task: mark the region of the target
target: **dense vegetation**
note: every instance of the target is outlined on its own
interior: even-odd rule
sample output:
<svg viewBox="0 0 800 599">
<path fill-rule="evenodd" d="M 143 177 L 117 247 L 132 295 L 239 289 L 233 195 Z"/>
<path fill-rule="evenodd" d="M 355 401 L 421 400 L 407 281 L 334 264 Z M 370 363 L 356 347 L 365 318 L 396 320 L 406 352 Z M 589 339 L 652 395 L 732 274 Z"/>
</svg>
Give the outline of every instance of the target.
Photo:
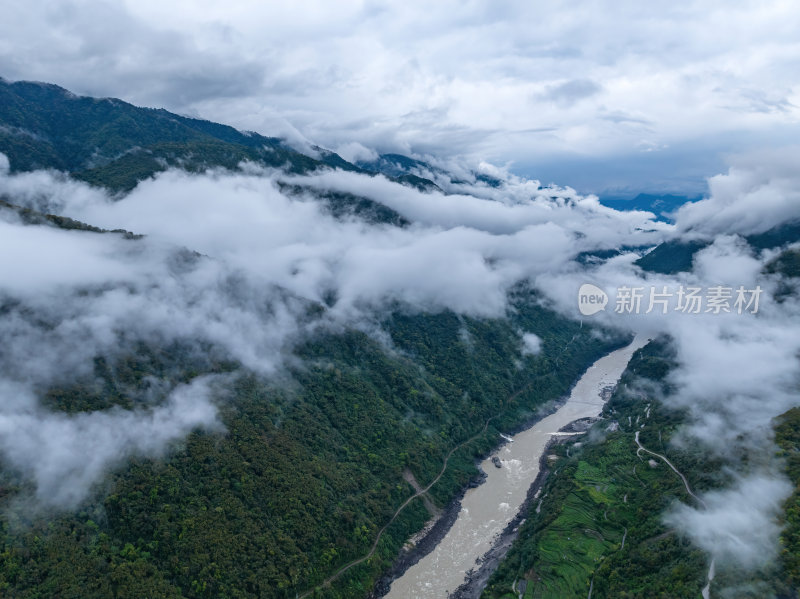
<svg viewBox="0 0 800 599">
<path fill-rule="evenodd" d="M 448 451 L 481 431 L 491 417 L 487 432 L 452 456 L 447 471 L 428 494 L 441 508 L 477 473 L 474 460 L 497 442 L 497 430 L 517 425 L 546 403 L 563 395 L 588 364 L 625 340 L 570 321 L 545 308 L 528 289 L 514 291 L 507 319 L 473 320 L 451 313 L 415 314 L 396 304 L 374 323 L 387 334 L 388 345 L 358 331 L 320 331 L 297 343 L 285 377 L 267 380 L 243 369 L 217 349 L 187 338 L 164 346 L 128 342 L 122 354 L 95 356 L 93 375 L 39 390 L 43 408 L 69 413 L 136 408 L 173 385 L 207 373 L 226 377 L 229 395 L 218 400 L 225 431 L 193 434 L 163 459 L 133 458 L 119 465 L 76 513 L 42 513 L 19 504 L 31 495 L 30 484 L 9 468 L 0 466 L 0 595 L 14 597 L 291 597 L 314 588 L 344 564 L 367 553 L 379 530 L 413 490 L 401 475 L 408 468 L 423 485 L 435 478 Z M 72 176 L 123 194 L 143 179 L 172 166 L 192 172 L 215 166 L 235 170 L 243 159 L 298 174 L 326 166 L 360 170 L 334 154 L 319 149 L 317 159 L 298 153 L 277 140 L 158 110 L 137 108 L 119 100 L 77 97 L 54 85 L 0 82 L 0 151 L 9 157 L 12 173 L 45 167 L 66 171 Z M 382 538 L 376 555 L 319 593 L 331 597 L 364 596 L 411 533 L 419 529 L 430 515 L 418 499 L 396 519 Z M 409 224 L 395 212 L 366 198 L 282 184 L 283 193 L 314 197 L 338 217 L 356 216 L 401 227 Z M 26 224 L 109 233 L 91 225 L 13 205 L 13 198 L 1 198 L 0 210 Z M 542 340 L 541 354 L 522 356 L 521 330 L 536 333 Z M 406 169 L 389 175 L 427 190 L 433 185 Z M 326 306 L 308 306 L 308 318 L 316 318 Z M 2 304 L 3 313 L 25 307 Z M 187 261 L 199 257 L 186 249 Z"/>
<path fill-rule="evenodd" d="M 709 246 L 710 242 L 701 240 L 689 241 L 674 240 L 660 244 L 639 259 L 636 264 L 646 271 L 668 274 L 691 271 L 694 256 L 697 252 Z"/>
<path fill-rule="evenodd" d="M 646 271 L 668 274 L 691 271 L 694 257 L 699 251 L 711 245 L 711 241 L 702 239 L 687 241 L 678 239 L 665 242 L 657 246 L 638 260 L 636 264 Z M 781 224 L 761 233 L 744 236 L 744 239 L 754 252 L 761 250 L 780 247 L 800 240 L 800 223 L 795 221 Z"/>
<path fill-rule="evenodd" d="M 521 287 L 513 292 L 507 319 L 480 320 L 449 313 L 415 314 L 396 304 L 375 322 L 387 335 L 386 343 L 359 331 L 320 331 L 298 343 L 284 377 L 269 380 L 246 371 L 216 348 L 188 339 L 163 346 L 128 344 L 124 354 L 96 356 L 92 376 L 40 390 L 43 408 L 69 413 L 137 408 L 145 389 L 188 381 L 205 373 L 227 377 L 228 396 L 218 399 L 225 431 L 193 434 L 163 459 L 131 458 L 117 467 L 76 513 L 42 513 L 19 504 L 31 495 L 30 484 L 0 463 L 0 596 L 18 598 L 57 597 L 293 597 L 310 590 L 318 597 L 364 597 L 410 535 L 421 528 L 430 513 L 418 498 L 386 529 L 373 558 L 348 571 L 329 588 L 316 588 L 332 573 L 368 552 L 380 530 L 413 491 L 401 474 L 408 468 L 423 486 L 437 475 L 448 452 L 486 427 L 486 432 L 454 454 L 444 475 L 426 497 L 442 508 L 476 474 L 475 459 L 496 444 L 498 431 L 517 426 L 548 402 L 565 394 L 587 365 L 625 340 L 567 320 L 546 308 L 530 290 Z M 647 448 L 668 455 L 697 490 L 723 485 L 720 465 L 708 461 L 696 447 L 673 448 L 668 442 L 685 417 L 653 399 L 670 391 L 664 379 L 672 360 L 665 340 L 637 352 L 606 410 L 606 418 L 583 441 L 554 446 L 553 472 L 510 553 L 490 582 L 486 597 L 584 597 L 654 597 L 698 596 L 705 579 L 709 558 L 663 524 L 661 516 L 674 501 L 691 501 L 680 479 L 663 462 L 636 455 L 635 432 Z M 382 173 L 425 191 L 437 186 L 417 173 L 438 173 L 434 166 L 396 154 L 356 165 L 318 147 L 313 158 L 289 148 L 281 140 L 115 100 L 77 97 L 54 85 L 0 82 L 0 151 L 8 156 L 13 173 L 43 167 L 64 170 L 77 179 L 121 193 L 171 166 L 195 173 L 210 168 L 237 169 L 243 160 L 300 174 L 327 167 Z M 351 194 L 278 183 L 285 195 L 312 196 L 338 218 L 358 217 L 399 227 L 410 224 L 400 214 L 374 201 Z M 757 589 L 787 594 L 800 582 L 800 489 L 787 503 L 782 570 L 756 573 Z M 658 247 L 637 262 L 643 269 L 671 273 L 690 269 L 694 255 L 709 243 L 673 241 Z M 800 413 L 791 410 L 778 423 L 776 435 L 793 482 L 800 485 Z M 0 198 L 0 211 L 26 224 L 111 233 L 65 217 L 40 213 Z M 755 251 L 800 240 L 800 226 L 795 223 L 745 238 Z M 798 252 L 789 250 L 769 264 L 766 271 L 798 276 Z M 541 354 L 522 356 L 521 331 L 533 332 L 543 340 Z M 608 258 L 623 248 L 578 255 L 581 263 Z M 722 570 L 717 584 L 738 583 L 737 573 Z M 310 305 L 309 319 L 327 310 L 325 306 Z M 496 187 L 498 180 L 479 175 L 480 183 Z M 0 303 L 0 315 L 19 307 Z M 186 249 L 187 261 L 200 257 Z"/>
<path fill-rule="evenodd" d="M 0 150 L 8 156 L 13 171 L 21 171 L 39 168 L 53 168 L 73 173 L 86 173 L 90 179 L 95 169 L 113 169 L 113 164 L 118 164 L 119 176 L 126 180 L 132 175 L 164 169 L 158 158 L 183 156 L 199 166 L 205 151 L 216 157 L 224 155 L 226 149 L 230 156 L 252 157 L 259 156 L 270 164 L 279 165 L 287 162 L 297 170 L 313 170 L 319 162 L 282 146 L 279 139 L 242 133 L 230 127 L 196 119 L 184 117 L 161 110 L 139 108 L 117 99 L 79 97 L 55 85 L 26 82 L 11 83 L 0 81 Z M 110 177 L 104 181 L 111 187 L 123 188 L 122 178 L 118 184 Z M 148 155 L 151 162 L 144 168 Z"/>
<path fill-rule="evenodd" d="M 788 411 L 778 419 L 776 430 L 776 442 L 781 450 L 781 457 L 785 460 L 786 472 L 794 486 L 794 492 L 785 504 L 785 518 L 784 529 L 781 539 L 782 549 L 781 554 L 782 564 L 788 586 L 796 591 L 800 588 L 800 406 Z"/>
<path fill-rule="evenodd" d="M 662 524 L 661 513 L 675 500 L 690 501 L 681 481 L 664 463 L 637 457 L 634 433 L 640 431 L 642 443 L 649 449 L 666 454 L 679 469 L 690 469 L 697 460 L 689 453 L 678 454 L 667 446 L 670 436 L 681 419 L 681 414 L 668 410 L 644 392 L 639 380 L 645 378 L 662 387 L 664 377 L 670 366 L 668 347 L 661 341 L 651 343 L 636 353 L 604 411 L 606 418 L 581 442 L 554 446 L 553 453 L 559 457 L 544 489 L 540 507 L 530 513 L 512 550 L 490 581 L 484 597 L 515 597 L 510 589 L 524 586 L 524 597 L 548 598 L 586 597 L 591 586 L 593 597 L 664 598 L 699 596 L 707 568 L 707 558 Z M 696 472 L 689 482 L 700 489 L 714 483 Z"/>
<path fill-rule="evenodd" d="M 52 409 L 75 411 L 132 406 L 130 396 L 153 377 L 178 381 L 206 372 L 230 373 L 231 397 L 221 401 L 226 433 L 195 433 L 166 460 L 133 459 L 121 466 L 78 514 L 33 516 L 13 503 L 27 487 L 10 472 L 2 472 L 3 534 L 0 544 L 0 588 L 5 597 L 292 597 L 318 584 L 341 565 L 368 552 L 377 532 L 412 490 L 400 474 L 408 467 L 422 484 L 434 478 L 448 449 L 479 431 L 489 416 L 500 416 L 492 424 L 501 427 L 516 424 L 543 403 L 564 394 L 586 366 L 622 339 L 599 340 L 591 331 L 536 305 L 528 291 L 519 290 L 513 299 L 515 309 L 509 320 L 473 320 L 452 314 L 414 315 L 397 310 L 383 321 L 395 348 L 391 351 L 359 332 L 322 334 L 296 348 L 304 366 L 293 368 L 290 379 L 279 384 L 236 370 L 236 365 L 180 346 L 165 348 L 139 347 L 133 354 L 116 358 L 98 358 L 93 379 L 48 390 L 45 403 Z M 390 527 L 373 559 L 350 572 L 322 595 L 334 597 L 364 596 L 382 571 L 389 565 L 408 535 L 422 526 L 428 515 L 421 501 L 413 503 Z M 486 435 L 454 456 L 449 469 L 429 495 L 442 507 L 476 472 L 473 459 L 497 442 L 497 429 L 491 425 Z M 519 328 L 537 333 L 543 340 L 542 354 L 520 358 Z"/>
<path fill-rule="evenodd" d="M 525 598 L 557 598 L 582 597 L 608 598 L 698 597 L 706 582 L 709 557 L 663 524 L 662 516 L 674 501 L 693 502 L 679 477 L 661 461 L 648 454 L 637 457 L 636 430 L 644 447 L 666 456 L 686 476 L 694 492 L 712 489 L 727 484 L 720 463 L 705 456 L 701 449 L 683 445 L 680 449 L 668 443 L 686 415 L 668 408 L 654 397 L 671 391 L 663 379 L 672 366 L 668 344 L 661 339 L 636 352 L 604 412 L 604 417 L 584 439 L 553 447 L 552 453 L 558 458 L 542 492 L 542 498 L 520 530 L 520 536 L 484 591 L 485 598 L 513 599 L 519 591 Z M 786 461 L 788 474 L 798 489 L 786 503 L 786 527 L 782 535 L 782 564 L 745 574 L 718 564 L 713 589 L 726 589 L 738 597 L 794 597 L 800 581 L 800 444 L 800 410 L 794 408 L 780 419 L 775 434 Z"/>
<path fill-rule="evenodd" d="M 74 177 L 117 192 L 131 191 L 137 183 L 171 167 L 197 172 L 219 167 L 236 170 L 241 162 L 246 161 L 299 174 L 330 167 L 359 172 L 383 172 L 378 168 L 362 169 L 333 152 L 320 148 L 310 149 L 315 157 L 294 150 L 280 139 L 251 132 L 242 132 L 226 125 L 181 116 L 162 109 L 140 108 L 114 98 L 79 97 L 55 85 L 31 82 L 10 83 L 0 79 L 0 149 L 9 159 L 12 172 L 49 168 L 68 172 Z M 395 178 L 400 182 L 424 189 L 437 188 L 431 181 L 400 171 Z"/>
<path fill-rule="evenodd" d="M 790 249 L 783 252 L 767 264 L 765 270 L 769 273 L 780 273 L 782 276 L 790 278 L 800 278 L 800 250 L 796 249 Z"/>
</svg>

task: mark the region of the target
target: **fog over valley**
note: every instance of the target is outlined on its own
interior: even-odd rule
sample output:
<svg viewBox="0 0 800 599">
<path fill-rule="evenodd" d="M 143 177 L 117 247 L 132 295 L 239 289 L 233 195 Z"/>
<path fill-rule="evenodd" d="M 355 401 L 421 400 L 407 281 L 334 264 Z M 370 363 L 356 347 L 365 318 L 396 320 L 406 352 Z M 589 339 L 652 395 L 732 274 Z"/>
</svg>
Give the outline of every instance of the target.
<svg viewBox="0 0 800 599">
<path fill-rule="evenodd" d="M 535 286 L 547 304 L 575 319 L 575 292 L 581 282 L 591 280 L 608 290 L 620 286 L 737 285 L 765 287 L 758 315 L 714 314 L 599 314 L 607 325 L 673 338 L 680 367 L 670 375 L 679 391 L 666 400 L 688 406 L 694 416 L 683 432 L 732 460 L 756 446 L 763 457 L 736 478 L 731 489 L 713 495 L 713 505 L 724 506 L 724 514 L 681 507 L 667 516 L 706 549 L 747 565 L 767 558 L 775 550 L 777 509 L 790 490 L 770 458 L 771 421 L 795 403 L 800 345 L 796 297 L 771 298 L 784 278 L 762 272 L 776 250 L 753 251 L 736 233 L 760 232 L 800 217 L 800 205 L 790 199 L 798 182 L 786 165 L 740 163 L 711 180 L 708 199 L 680 208 L 675 226 L 654 222 L 652 213 L 615 211 L 569 189 L 540 187 L 537 182 L 507 175 L 495 189 L 474 183 L 476 194 L 420 191 L 379 176 L 328 170 L 301 177 L 244 164 L 241 173 L 215 169 L 198 175 L 170 169 L 119 198 L 51 171 L 1 174 L 0 195 L 18 206 L 61 215 L 105 229 L 122 229 L 138 235 L 57 229 L 47 224 L 29 225 L 8 207 L 1 213 L 3 255 L 15 257 L 2 263 L 4 308 L 2 353 L 4 456 L 34 482 L 38 500 L 66 508 L 85 498 L 108 466 L 118 466 L 128 454 L 158 455 L 195 427 L 217 427 L 213 379 L 156 389 L 133 410 L 112 409 L 67 417 L 42 406 L 36 396 L 49 385 L 91 374 L 95 355 L 117 356 L 142 341 L 160 345 L 179 343 L 235 362 L 270 377 L 292 358 L 292 345 L 320 328 L 358 327 L 387 343 L 380 331 L 380 316 L 398 304 L 411 311 L 448 311 L 478 317 L 504 317 L 509 290 L 524 279 Z M 695 256 L 693 272 L 668 275 L 642 272 L 635 264 L 638 254 L 624 252 L 599 264 L 579 264 L 578 253 L 620 247 L 651 247 L 686 232 L 713 242 Z M 386 205 L 410 222 L 405 227 L 372 222 L 351 215 L 335 218 L 313 194 L 332 191 L 353 194 Z M 761 211 L 747 210 L 756 196 L 772 199 Z M 302 185 L 307 191 L 291 195 L 281 191 L 283 185 Z M 721 223 L 734 222 L 737 231 L 718 236 Z M 520 342 L 520 353 L 530 351 L 528 342 Z M 744 523 L 731 531 L 731 517 Z M 756 484 L 758 496 L 744 491 Z"/>
<path fill-rule="evenodd" d="M 0 596 L 53 597 L 512 599 L 590 597 L 795 598 L 800 592 L 800 168 L 796 31 L 800 13 L 790 2 L 602 6 L 580 1 L 553 6 L 347 2 L 335 8 L 315 2 L 294 6 L 87 1 L 2 8 L 0 61 Z"/>
</svg>

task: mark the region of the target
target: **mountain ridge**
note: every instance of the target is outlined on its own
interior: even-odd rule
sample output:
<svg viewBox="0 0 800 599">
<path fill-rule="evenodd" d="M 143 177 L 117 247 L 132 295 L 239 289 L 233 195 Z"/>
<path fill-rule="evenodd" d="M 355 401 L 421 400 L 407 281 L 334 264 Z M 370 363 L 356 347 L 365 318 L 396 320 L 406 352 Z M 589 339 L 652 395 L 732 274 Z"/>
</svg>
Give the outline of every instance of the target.
<svg viewBox="0 0 800 599">
<path fill-rule="evenodd" d="M 320 168 L 333 168 L 369 174 L 382 171 L 364 169 L 346 160 L 333 151 L 315 146 L 316 158 L 287 146 L 285 140 L 251 131 L 241 131 L 231 126 L 209 120 L 179 115 L 160 108 L 140 107 L 121 99 L 80 96 L 58 85 L 42 82 L 17 81 L 13 82 L 0 78 L 0 151 L 8 156 L 11 172 L 22 172 L 45 168 L 67 171 L 74 178 L 118 192 L 128 192 L 140 182 L 172 166 L 192 172 L 220 166 L 235 171 L 241 162 L 249 161 L 269 167 L 279 168 L 294 174 L 305 174 Z M 423 189 L 439 189 L 432 181 L 405 173 L 389 178 Z"/>
</svg>

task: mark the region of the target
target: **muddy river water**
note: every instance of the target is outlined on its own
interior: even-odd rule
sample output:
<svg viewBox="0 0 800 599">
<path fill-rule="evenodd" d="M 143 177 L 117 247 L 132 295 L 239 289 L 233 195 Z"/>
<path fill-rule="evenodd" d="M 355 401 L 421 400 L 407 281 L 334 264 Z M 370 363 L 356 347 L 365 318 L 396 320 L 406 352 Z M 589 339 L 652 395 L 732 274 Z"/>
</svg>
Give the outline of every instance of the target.
<svg viewBox="0 0 800 599">
<path fill-rule="evenodd" d="M 637 337 L 632 343 L 597 360 L 582 376 L 573 389 L 567 401 L 555 412 L 515 435 L 495 454 L 500 458 L 501 468 L 496 468 L 489 457 L 480 466 L 488 476 L 483 484 L 466 492 L 456 521 L 435 549 L 393 582 L 386 597 L 390 599 L 444 599 L 464 582 L 467 571 L 476 566 L 476 561 L 491 548 L 495 539 L 516 515 L 539 471 L 540 459 L 551 436 L 574 420 L 600 415 L 604 401 L 600 391 L 617 382 L 635 350 L 646 344 L 647 338 Z"/>
</svg>

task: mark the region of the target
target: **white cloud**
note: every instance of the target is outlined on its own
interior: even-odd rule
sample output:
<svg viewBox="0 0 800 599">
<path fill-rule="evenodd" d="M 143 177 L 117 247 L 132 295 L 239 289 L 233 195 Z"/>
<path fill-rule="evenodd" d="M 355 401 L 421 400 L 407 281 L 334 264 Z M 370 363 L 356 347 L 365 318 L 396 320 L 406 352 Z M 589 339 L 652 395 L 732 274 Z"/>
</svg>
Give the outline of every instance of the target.
<svg viewBox="0 0 800 599">
<path fill-rule="evenodd" d="M 782 511 L 782 504 L 792 491 L 792 486 L 781 478 L 767 473 L 762 473 L 739 481 L 734 488 L 706 493 L 703 498 L 707 506 L 703 509 L 697 509 L 681 504 L 665 516 L 667 524 L 675 527 L 691 539 L 698 546 L 708 552 L 722 563 L 752 570 L 769 563 L 776 556 L 779 549 L 777 540 L 780 529 L 777 521 Z"/>
<path fill-rule="evenodd" d="M 522 338 L 523 344 L 522 355 L 535 355 L 541 352 L 541 339 L 536 335 L 532 333 L 523 333 Z"/>
<path fill-rule="evenodd" d="M 408 2 L 379 5 L 359 2 L 338 3 L 335 10 L 315 0 L 295 3 L 205 2 L 201 11 L 190 2 L 132 2 L 118 4 L 91 0 L 70 4 L 39 2 L 5 6 L 0 29 L 0 70 L 7 78 L 51 80 L 82 93 L 118 96 L 147 105 L 161 106 L 262 132 L 285 135 L 335 148 L 354 142 L 382 150 L 466 156 L 503 163 L 512 160 L 521 168 L 552 170 L 554 163 L 601 160 L 593 176 L 607 185 L 617 181 L 612 170 L 636 178 L 640 148 L 690 148 L 703 143 L 707 161 L 737 144 L 743 147 L 796 138 L 798 125 L 796 41 L 800 12 L 794 3 L 696 1 L 685 3 L 618 3 L 612 8 L 582 0 L 550 4 L 470 2 Z M 690 163 L 697 157 L 654 157 L 660 166 L 674 160 L 699 183 Z"/>
<path fill-rule="evenodd" d="M 61 214 L 108 229 L 122 228 L 146 235 L 140 239 L 39 225 L 23 225 L 11 210 L 0 211 L 0 253 L 15 257 L 0 264 L 0 302 L 5 310 L 0 323 L 0 386 L 26 400 L 5 402 L 5 429 L 0 432 L 0 450 L 8 461 L 28 475 L 53 504 L 75 505 L 105 470 L 130 453 L 160 451 L 196 425 L 209 425 L 214 418 L 176 418 L 171 429 L 160 425 L 174 410 L 170 400 L 146 413 L 117 410 L 72 417 L 40 408 L 37 393 L 50 385 L 92 376 L 95 355 L 113 356 L 132 350 L 139 340 L 159 347 L 176 341 L 201 356 L 207 352 L 236 360 L 246 368 L 267 375 L 282 367 L 295 340 L 319 326 L 367 326 L 398 300 L 419 311 L 453 310 L 466 315 L 501 317 L 506 313 L 507 290 L 516 282 L 539 273 L 560 271 L 578 249 L 618 243 L 632 234 L 654 242 L 664 233 L 637 233 L 637 227 L 649 228 L 648 214 L 621 214 L 561 188 L 540 189 L 537 184 L 510 177 L 500 189 L 476 188 L 483 197 L 426 193 L 379 178 L 332 171 L 299 178 L 249 166 L 243 173 L 209 172 L 198 176 L 171 170 L 143 183 L 125 197 L 111 199 L 98 190 L 51 172 L 0 174 L 0 194 L 21 205 Z M 325 191 L 344 191 L 373 198 L 417 221 L 403 228 L 332 217 L 311 195 L 288 196 L 280 192 L 280 181 Z M 307 302 L 321 303 L 332 296 L 337 301 L 319 320 L 308 322 Z M 122 427 L 138 433 L 152 425 L 152 437 L 107 436 Z M 29 450 L 47 433 L 50 445 L 36 460 Z M 84 448 L 98 458 L 81 465 Z M 535 351 L 535 338 L 525 337 L 526 351 Z M 198 405 L 203 415 L 210 415 L 202 395 Z M 88 440 L 86 448 L 76 441 L 79 433 Z"/>
<path fill-rule="evenodd" d="M 800 304 L 794 294 L 775 302 L 776 276 L 763 274 L 764 265 L 776 252 L 759 253 L 750 249 L 739 235 L 721 234 L 759 232 L 800 216 L 796 194 L 796 159 L 760 153 L 738 158 L 729 173 L 712 178 L 708 200 L 679 210 L 675 234 L 689 232 L 713 239 L 713 243 L 695 256 L 693 272 L 668 275 L 641 272 L 633 265 L 636 255 L 622 255 L 595 267 L 546 272 L 536 277 L 536 285 L 567 313 L 577 316 L 576 293 L 581 284 L 592 281 L 606 291 L 612 299 L 607 309 L 590 318 L 594 321 L 627 328 L 649 336 L 665 334 L 672 338 L 678 366 L 669 376 L 674 390 L 665 401 L 686 411 L 689 420 L 674 438 L 675 445 L 690 443 L 739 471 L 734 487 L 703 495 L 708 509 L 680 505 L 666 515 L 666 523 L 682 532 L 718 559 L 718 565 L 733 566 L 744 571 L 762 566 L 776 555 L 781 503 L 792 489 L 778 465 L 774 463 L 773 419 L 797 405 L 797 391 L 800 380 Z M 618 287 L 641 287 L 644 295 L 641 312 L 647 310 L 647 298 L 652 287 L 675 293 L 681 285 L 705 289 L 717 285 L 762 289 L 758 314 L 686 314 L 679 312 L 622 315 L 613 311 Z M 753 466 L 742 472 L 742 464 Z"/>
<path fill-rule="evenodd" d="M 336 152 L 346 160 L 353 163 L 361 161 L 370 161 L 378 158 L 378 153 L 373 149 L 368 148 L 357 142 L 350 142 L 338 146 L 335 148 Z"/>
<path fill-rule="evenodd" d="M 592 180 L 624 187 L 637 170 L 656 169 L 642 177 L 666 185 L 690 162 L 712 161 L 719 152 L 751 150 L 709 182 L 709 198 L 680 210 L 674 233 L 747 235 L 799 216 L 797 148 L 755 154 L 753 146 L 783 144 L 797 137 L 800 72 L 796 69 L 800 12 L 794 2 L 619 3 L 612 8 L 594 3 L 394 3 L 204 3 L 141 1 L 124 5 L 88 0 L 78 3 L 6 3 L 0 23 L 0 71 L 6 78 L 54 81 L 81 93 L 117 96 L 285 137 L 308 152 L 311 142 L 338 149 L 346 158 L 372 157 L 372 149 L 444 155 L 433 163 L 452 167 L 454 155 L 535 169 L 561 164 L 571 178 L 579 160 Z M 61 375 L 87 373 L 94 354 L 119 351 L 120 332 L 134 332 L 147 340 L 202 339 L 261 373 L 277 369 L 300 326 L 301 300 L 319 301 L 330 290 L 339 298 L 328 318 L 352 324 L 394 299 L 428 311 L 445 308 L 476 315 L 502 315 L 507 287 L 526 276 L 572 317 L 578 287 L 589 278 L 611 293 L 619 285 L 773 284 L 759 272 L 766 257 L 749 255 L 736 237 L 723 237 L 697 256 L 695 273 L 671 276 L 638 273 L 629 254 L 585 270 L 568 260 L 575 251 L 656 243 L 672 230 L 649 222 L 647 213 L 616 213 L 568 189 L 549 189 L 484 165 L 481 170 L 503 178 L 501 189 L 441 182 L 452 194 L 418 192 L 381 178 L 331 171 L 300 180 L 271 173 L 189 175 L 166 172 L 114 204 L 98 191 L 51 173 L 8 175 L 8 161 L 0 154 L 0 191 L 28 206 L 47 207 L 98 225 L 149 234 L 141 241 L 20 225 L 13 219 L 0 220 L 0 251 L 16 258 L 0 263 L 0 296 L 10 307 L 0 324 L 0 447 L 6 460 L 32 477 L 42 500 L 70 506 L 80 501 L 105 470 L 132 453 L 156 456 L 195 427 L 212 427 L 216 416 L 202 382 L 175 391 L 164 404 L 149 411 L 114 411 L 68 416 L 40 408 L 34 390 Z M 758 317 L 671 314 L 623 317 L 606 310 L 596 320 L 642 332 L 672 334 L 678 354 L 674 403 L 690 410 L 691 424 L 681 433 L 721 456 L 751 451 L 769 460 L 771 419 L 797 402 L 800 307 L 792 297 L 779 305 L 766 294 Z M 705 495 L 708 510 L 678 507 L 666 519 L 720 559 L 753 568 L 774 550 L 777 512 L 788 487 L 777 473 L 760 471 L 743 476 L 733 488 Z M 380 201 L 416 223 L 402 230 L 334 220 L 310 200 L 284 197 L 274 185 L 277 177 L 318 188 L 352 192 Z M 176 250 L 177 245 L 205 253 L 198 260 Z M 536 350 L 535 339 L 523 336 L 525 351 Z M 19 299 L 28 311 L 13 309 Z"/>
<path fill-rule="evenodd" d="M 0 447 L 5 463 L 15 469 L 29 474 L 35 484 L 36 497 L 41 504 L 52 507 L 73 507 L 80 503 L 111 466 L 117 466 L 130 455 L 160 457 L 171 443 L 182 439 L 193 429 L 220 429 L 216 417 L 216 409 L 209 399 L 209 379 L 201 378 L 176 388 L 163 405 L 148 410 L 128 411 L 116 409 L 71 415 L 47 412 L 39 408 L 36 400 L 25 387 L 0 379 Z"/>
<path fill-rule="evenodd" d="M 768 255 L 753 255 L 737 235 L 720 236 L 696 257 L 694 272 L 674 275 L 643 273 L 633 265 L 636 254 L 619 255 L 598 266 L 581 266 L 570 259 L 579 251 L 652 244 L 690 228 L 686 223 L 705 222 L 713 232 L 732 214 L 748 215 L 753 179 L 777 201 L 748 222 L 748 230 L 760 230 L 793 215 L 789 168 L 740 162 L 736 176 L 720 176 L 708 202 L 721 204 L 703 220 L 690 210 L 680 212 L 676 227 L 651 222 L 647 213 L 620 213 L 600 205 L 596 198 L 507 175 L 498 188 L 463 185 L 459 193 L 423 192 L 381 178 L 330 170 L 302 178 L 250 167 L 243 173 L 212 172 L 197 176 L 168 170 L 114 202 L 98 191 L 51 173 L 0 174 L 0 192 L 24 204 L 47 208 L 108 228 L 123 228 L 147 235 L 143 240 L 19 225 L 12 219 L 1 220 L 0 252 L 25 248 L 0 276 L 0 292 L 11 308 L 0 322 L 0 336 L 12 341 L 0 349 L 0 373 L 6 385 L 22 385 L 32 398 L 34 389 L 65 373 L 87 373 L 94 354 L 119 352 L 120 332 L 157 343 L 170 340 L 201 340 L 253 370 L 268 373 L 278 370 L 298 335 L 309 333 L 304 302 L 337 298 L 319 324 L 362 325 L 397 300 L 424 312 L 445 309 L 480 316 L 505 315 L 507 290 L 519 280 L 529 279 L 568 316 L 578 317 L 576 299 L 579 285 L 590 280 L 612 295 L 618 286 L 763 285 L 759 315 L 613 314 L 613 304 L 592 319 L 649 335 L 668 333 L 674 338 L 679 367 L 671 377 L 677 393 L 670 401 L 689 410 L 690 421 L 677 440 L 695 439 L 713 455 L 733 457 L 749 452 L 768 463 L 772 454 L 770 421 L 797 402 L 800 306 L 792 297 L 778 304 L 771 297 L 775 278 L 761 273 Z M 669 517 L 687 530 L 697 529 L 696 543 L 746 566 L 774 535 L 774 507 L 784 489 L 782 479 L 770 470 L 768 493 L 749 502 L 740 497 L 764 473 L 744 474 L 721 518 L 680 507 Z M 288 196 L 280 193 L 280 181 L 320 190 L 349 192 L 382 202 L 414 222 L 402 228 L 334 218 L 310 195 Z M 37 408 L 33 399 L 23 405 L 9 402 L 4 413 L 11 420 L 39 419 L 53 425 L 54 444 L 62 430 L 67 446 L 77 422 Z M 725 526 L 728 519 L 763 526 L 759 534 L 747 536 L 738 524 L 734 535 L 738 553 L 729 548 Z M 127 441 L 108 450 L 115 456 L 148 449 Z M 110 459 L 70 479 L 94 481 Z M 523 351 L 537 351 L 536 338 L 520 334 Z M 114 412 L 95 418 L 141 419 L 141 414 Z M 159 436 L 161 448 L 180 433 Z M 15 309 L 14 299 L 24 300 L 25 311 Z M 29 475 L 40 476 L 32 463 Z M 180 246 L 203 253 L 197 257 Z M 13 442 L 3 451 L 12 456 Z"/>
<path fill-rule="evenodd" d="M 709 198 L 682 206 L 676 215 L 681 232 L 692 232 L 700 235 L 761 233 L 783 222 L 800 219 L 800 159 L 798 155 L 798 148 L 794 146 L 767 151 L 753 152 L 732 158 L 732 166 L 727 173 L 709 178 Z"/>
</svg>

